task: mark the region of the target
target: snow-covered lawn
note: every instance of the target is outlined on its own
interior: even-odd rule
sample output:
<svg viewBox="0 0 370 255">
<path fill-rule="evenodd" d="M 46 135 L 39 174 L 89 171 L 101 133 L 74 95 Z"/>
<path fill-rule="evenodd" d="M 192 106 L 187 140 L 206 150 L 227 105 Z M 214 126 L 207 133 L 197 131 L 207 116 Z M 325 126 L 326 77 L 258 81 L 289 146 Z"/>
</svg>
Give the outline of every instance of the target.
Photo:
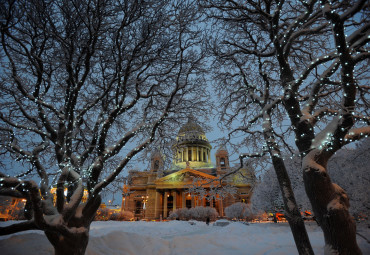
<svg viewBox="0 0 370 255">
<path fill-rule="evenodd" d="M 224 227 L 212 226 L 212 222 L 208 227 L 204 222 L 197 222 L 193 225 L 183 221 L 157 222 L 121 222 L 110 221 L 106 222 L 92 222 L 90 233 L 90 239 L 87 250 L 88 255 L 103 254 L 116 255 L 120 254 L 131 255 L 143 255 L 156 254 L 160 255 L 201 254 L 225 254 L 229 255 L 246 254 L 297 254 L 292 235 L 287 223 L 258 223 L 247 225 L 238 222 L 234 222 Z M 2 255 L 15 254 L 53 254 L 53 248 L 41 231 L 29 231 L 0 238 L 0 250 Z M 312 244 L 316 254 L 323 254 L 324 245 L 323 235 L 320 228 L 313 221 L 306 224 Z M 364 254 L 370 254 L 370 244 L 358 235 L 358 242 Z M 370 230 L 365 224 L 358 227 L 360 233 L 370 239 Z M 5 226 L 12 222 L 1 222 L 0 226 Z"/>
</svg>

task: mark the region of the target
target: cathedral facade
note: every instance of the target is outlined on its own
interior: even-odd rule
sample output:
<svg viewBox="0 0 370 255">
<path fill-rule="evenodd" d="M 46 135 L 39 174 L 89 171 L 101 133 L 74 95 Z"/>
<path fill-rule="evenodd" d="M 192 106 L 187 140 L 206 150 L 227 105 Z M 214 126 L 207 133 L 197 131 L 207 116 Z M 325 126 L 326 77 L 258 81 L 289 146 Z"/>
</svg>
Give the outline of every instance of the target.
<svg viewBox="0 0 370 255">
<path fill-rule="evenodd" d="M 218 212 L 220 216 L 224 216 L 224 208 L 236 202 L 243 202 L 248 203 L 251 195 L 251 186 L 255 179 L 253 170 L 244 169 L 221 180 L 219 178 L 231 171 L 229 163 L 229 156 L 227 150 L 222 148 L 217 150 L 215 155 L 216 161 L 215 167 L 211 161 L 211 153 L 212 147 L 208 141 L 202 128 L 194 121 L 189 119 L 188 123 L 181 127 L 175 142 L 172 148 L 174 155 L 173 166 L 167 170 L 163 169 L 163 158 L 159 152 L 152 153 L 150 169 L 145 171 L 129 171 L 128 183 L 123 186 L 122 211 L 132 211 L 136 218 L 152 220 L 157 219 L 164 219 L 168 217 L 170 212 L 180 208 L 190 208 L 198 206 L 209 206 L 215 208 Z M 206 194 L 217 187 L 226 185 L 233 186 L 236 193 L 224 196 Z M 201 195 L 193 193 L 190 188 L 199 185 L 205 192 Z"/>
</svg>

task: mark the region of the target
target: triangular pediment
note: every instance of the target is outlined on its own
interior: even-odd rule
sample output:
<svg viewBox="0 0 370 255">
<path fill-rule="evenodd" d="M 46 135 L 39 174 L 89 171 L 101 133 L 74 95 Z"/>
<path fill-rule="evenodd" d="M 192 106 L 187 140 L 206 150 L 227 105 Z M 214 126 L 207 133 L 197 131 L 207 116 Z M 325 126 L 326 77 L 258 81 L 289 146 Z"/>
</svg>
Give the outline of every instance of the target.
<svg viewBox="0 0 370 255">
<path fill-rule="evenodd" d="M 160 185 L 161 184 L 174 184 L 178 183 L 178 184 L 182 183 L 183 184 L 188 183 L 192 183 L 194 179 L 199 178 L 206 180 L 213 180 L 218 178 L 216 177 L 190 168 L 186 168 L 186 169 L 181 170 L 156 180 L 155 183 Z"/>
</svg>

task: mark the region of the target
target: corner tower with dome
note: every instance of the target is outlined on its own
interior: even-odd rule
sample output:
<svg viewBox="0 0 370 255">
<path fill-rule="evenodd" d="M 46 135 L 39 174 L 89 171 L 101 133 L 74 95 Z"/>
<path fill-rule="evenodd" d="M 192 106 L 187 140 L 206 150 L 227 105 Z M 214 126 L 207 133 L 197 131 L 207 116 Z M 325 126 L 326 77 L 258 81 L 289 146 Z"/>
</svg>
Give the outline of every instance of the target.
<svg viewBox="0 0 370 255">
<path fill-rule="evenodd" d="M 173 152 L 173 163 L 171 169 L 163 169 L 163 159 L 161 155 L 158 151 L 153 152 L 151 159 L 150 169 L 143 171 L 129 171 L 129 182 L 124 186 L 124 190 L 122 204 L 122 210 L 134 212 L 135 218 L 154 220 L 152 219 L 164 219 L 168 217 L 170 212 L 180 208 L 189 208 L 199 206 L 207 206 L 214 207 L 218 212 L 220 216 L 224 216 L 224 208 L 236 202 L 242 202 L 249 203 L 251 186 L 255 179 L 254 172 L 252 169 L 242 169 L 242 179 L 239 173 L 234 174 L 222 181 L 223 186 L 227 184 L 237 187 L 237 193 L 229 196 L 225 198 L 207 199 L 207 193 L 202 197 L 197 196 L 188 192 L 189 187 L 193 185 L 195 181 L 202 180 L 204 188 L 208 189 L 220 182 L 220 177 L 226 173 L 230 172 L 229 157 L 226 148 L 219 148 L 215 154 L 216 162 L 214 166 L 211 161 L 211 153 L 212 147 L 208 140 L 202 127 L 193 118 L 189 118 L 188 122 L 180 128 L 177 136 L 172 146 Z"/>
</svg>

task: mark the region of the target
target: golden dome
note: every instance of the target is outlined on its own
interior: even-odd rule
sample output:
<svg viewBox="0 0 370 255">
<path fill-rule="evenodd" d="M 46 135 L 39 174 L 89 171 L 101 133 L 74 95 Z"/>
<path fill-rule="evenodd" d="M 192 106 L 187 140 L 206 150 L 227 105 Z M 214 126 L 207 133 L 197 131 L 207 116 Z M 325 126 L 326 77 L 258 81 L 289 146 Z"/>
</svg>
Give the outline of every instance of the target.
<svg viewBox="0 0 370 255">
<path fill-rule="evenodd" d="M 183 126 L 180 129 L 178 133 L 180 135 L 182 135 L 186 133 L 199 133 L 204 135 L 205 134 L 204 131 L 201 126 L 191 119 L 189 118 L 188 122 Z"/>
<path fill-rule="evenodd" d="M 178 146 L 186 144 L 196 145 L 197 144 L 205 146 L 209 148 L 210 149 L 212 148 L 208 141 L 208 140 L 205 135 L 205 133 L 202 127 L 198 124 L 191 118 L 189 118 L 188 122 L 183 126 L 180 129 L 178 133 L 177 140 L 177 144 L 174 146 Z"/>
<path fill-rule="evenodd" d="M 203 128 L 198 124 L 190 117 L 187 123 L 183 126 L 179 130 L 177 138 L 172 147 L 174 151 L 174 169 L 185 169 L 187 162 L 190 162 L 190 167 L 195 168 L 208 168 L 213 167 L 211 161 L 210 154 L 212 147 L 209 142 L 205 135 Z"/>
</svg>

